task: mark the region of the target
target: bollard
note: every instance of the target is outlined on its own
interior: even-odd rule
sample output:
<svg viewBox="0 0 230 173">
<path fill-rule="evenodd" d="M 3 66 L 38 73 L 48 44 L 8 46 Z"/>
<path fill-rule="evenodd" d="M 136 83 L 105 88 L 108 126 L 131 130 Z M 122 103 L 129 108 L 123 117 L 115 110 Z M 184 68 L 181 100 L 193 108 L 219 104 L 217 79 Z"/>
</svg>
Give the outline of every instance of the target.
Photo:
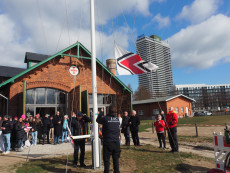
<svg viewBox="0 0 230 173">
<path fill-rule="evenodd" d="M 197 138 L 198 136 L 198 132 L 197 123 L 195 123 L 196 135 Z"/>
</svg>

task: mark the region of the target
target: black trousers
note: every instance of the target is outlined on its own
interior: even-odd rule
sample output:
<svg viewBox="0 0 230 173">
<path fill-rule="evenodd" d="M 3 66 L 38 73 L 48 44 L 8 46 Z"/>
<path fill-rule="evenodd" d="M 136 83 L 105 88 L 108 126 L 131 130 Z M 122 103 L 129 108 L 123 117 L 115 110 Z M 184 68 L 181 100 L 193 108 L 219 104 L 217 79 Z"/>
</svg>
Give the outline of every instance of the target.
<svg viewBox="0 0 230 173">
<path fill-rule="evenodd" d="M 74 140 L 74 159 L 73 164 L 76 164 L 77 166 L 78 161 L 78 157 L 79 149 L 81 150 L 80 157 L 80 165 L 84 164 L 85 150 L 85 139 L 80 139 L 82 140 Z"/>
<path fill-rule="evenodd" d="M 166 147 L 165 138 L 164 133 L 165 132 L 161 133 L 157 133 L 158 139 L 160 146 L 161 148 L 162 146 L 162 141 L 165 149 Z"/>
<path fill-rule="evenodd" d="M 114 173 L 119 173 L 119 165 L 120 151 L 121 153 L 120 147 L 120 143 L 119 141 L 115 142 L 108 142 L 104 141 L 103 146 L 103 153 L 104 169 L 104 173 L 109 173 L 110 167 L 110 157 L 112 154 L 113 164 Z"/>
<path fill-rule="evenodd" d="M 137 146 L 141 145 L 140 144 L 139 140 L 138 131 L 131 131 L 131 133 L 134 145 Z"/>
<path fill-rule="evenodd" d="M 178 151 L 178 146 L 177 131 L 177 127 L 176 126 L 172 128 L 168 128 L 168 135 L 170 144 L 172 151 Z"/>
<path fill-rule="evenodd" d="M 45 141 L 45 137 L 47 137 L 47 143 L 49 143 L 49 131 L 45 132 L 43 134 L 43 145 Z"/>
</svg>

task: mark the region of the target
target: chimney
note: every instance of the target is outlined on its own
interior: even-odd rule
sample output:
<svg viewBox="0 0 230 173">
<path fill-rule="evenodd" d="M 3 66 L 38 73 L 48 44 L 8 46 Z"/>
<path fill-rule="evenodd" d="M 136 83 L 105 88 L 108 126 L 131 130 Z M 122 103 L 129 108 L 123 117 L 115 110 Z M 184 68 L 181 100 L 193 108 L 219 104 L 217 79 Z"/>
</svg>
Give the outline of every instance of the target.
<svg viewBox="0 0 230 173">
<path fill-rule="evenodd" d="M 106 62 L 107 67 L 116 77 L 116 59 L 107 59 Z"/>
</svg>

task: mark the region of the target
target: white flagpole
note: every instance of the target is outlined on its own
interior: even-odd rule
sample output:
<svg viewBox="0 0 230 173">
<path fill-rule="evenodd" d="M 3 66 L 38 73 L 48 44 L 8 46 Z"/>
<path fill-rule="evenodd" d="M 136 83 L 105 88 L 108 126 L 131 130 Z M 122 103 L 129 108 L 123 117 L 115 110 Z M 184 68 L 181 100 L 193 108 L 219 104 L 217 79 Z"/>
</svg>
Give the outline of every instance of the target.
<svg viewBox="0 0 230 173">
<path fill-rule="evenodd" d="M 93 134 L 94 138 L 93 153 L 95 159 L 95 163 L 94 167 L 98 168 L 100 166 L 99 163 L 99 143 L 98 128 L 98 124 L 96 121 L 98 109 L 97 106 L 97 91 L 96 74 L 96 57 L 95 40 L 95 27 L 94 10 L 94 0 L 91 0 L 91 7 L 90 5 L 91 11 L 91 59 L 92 77 L 92 86 L 93 104 Z"/>
</svg>

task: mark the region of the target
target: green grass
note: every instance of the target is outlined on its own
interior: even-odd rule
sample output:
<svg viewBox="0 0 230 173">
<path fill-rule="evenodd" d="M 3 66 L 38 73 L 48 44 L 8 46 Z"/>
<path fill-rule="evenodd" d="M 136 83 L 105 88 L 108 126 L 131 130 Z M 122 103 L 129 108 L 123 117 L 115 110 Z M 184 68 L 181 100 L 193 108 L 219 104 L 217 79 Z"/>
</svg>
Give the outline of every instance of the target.
<svg viewBox="0 0 230 173">
<path fill-rule="evenodd" d="M 180 141 L 189 142 L 198 143 L 196 142 L 203 143 L 213 143 L 213 137 L 209 137 L 199 136 L 198 137 L 194 136 L 178 136 L 178 140 Z"/>
<path fill-rule="evenodd" d="M 189 153 L 179 153 L 174 154 L 167 151 L 161 150 L 150 145 L 146 145 L 137 148 L 133 146 L 129 147 L 121 146 L 120 168 L 120 172 L 150 173 L 152 172 L 156 173 L 175 172 L 194 172 L 198 170 L 203 171 L 208 171 L 210 164 L 214 163 L 214 159 L 210 159 L 202 157 Z M 23 164 L 17 169 L 16 173 L 31 173 L 31 172 L 35 173 L 39 172 L 43 173 L 50 172 L 65 172 L 66 164 L 66 156 L 57 158 L 41 159 L 32 160 Z M 72 156 L 69 156 L 68 172 L 96 172 L 89 167 L 87 168 L 75 168 L 71 166 L 73 158 Z M 87 165 L 91 165 L 91 152 L 86 153 L 85 161 Z M 202 166 L 194 165 L 187 161 L 189 160 L 196 164 L 197 162 L 202 161 Z M 111 170 L 112 168 L 112 160 L 111 162 Z"/>
<path fill-rule="evenodd" d="M 223 125 L 224 127 L 225 123 L 226 123 L 230 125 L 230 116 L 226 115 L 222 116 L 203 116 L 187 118 L 179 118 L 178 121 L 178 126 L 182 125 L 183 124 L 192 124 L 192 127 L 196 123 L 202 125 L 200 124 L 211 125 Z M 145 129 L 152 128 L 152 122 L 155 122 L 152 120 L 142 120 L 140 125 L 139 127 L 139 131 L 142 132 L 147 130 Z"/>
</svg>

